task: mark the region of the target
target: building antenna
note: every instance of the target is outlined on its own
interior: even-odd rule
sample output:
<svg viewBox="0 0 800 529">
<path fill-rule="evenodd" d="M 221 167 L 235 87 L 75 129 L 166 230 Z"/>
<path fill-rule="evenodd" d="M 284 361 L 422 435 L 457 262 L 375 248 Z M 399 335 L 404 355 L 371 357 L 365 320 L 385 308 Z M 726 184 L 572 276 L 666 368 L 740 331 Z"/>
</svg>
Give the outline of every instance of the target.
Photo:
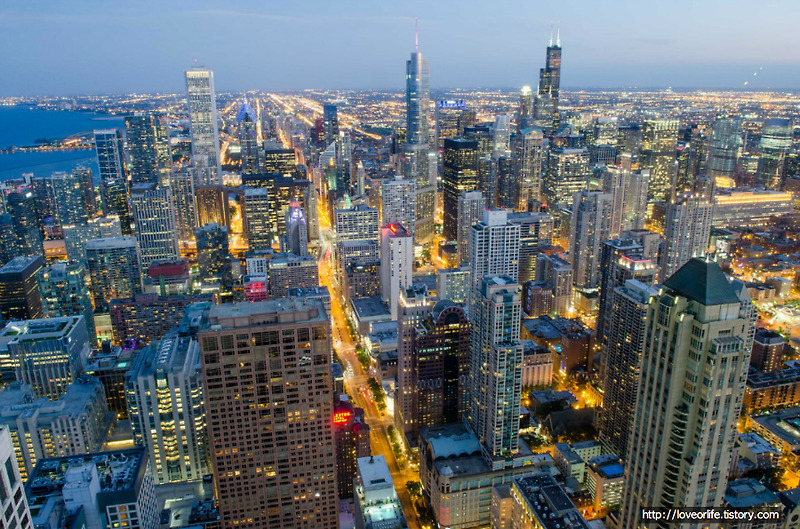
<svg viewBox="0 0 800 529">
<path fill-rule="evenodd" d="M 551 24 L 550 32 L 549 47 L 552 47 L 553 45 L 553 25 Z"/>
<path fill-rule="evenodd" d="M 417 52 L 419 51 L 418 30 L 418 17 L 415 17 L 415 51 Z"/>
<path fill-rule="evenodd" d="M 556 45 L 557 47 L 561 47 L 560 34 L 560 26 L 559 24 L 557 31 L 557 36 Z"/>
</svg>

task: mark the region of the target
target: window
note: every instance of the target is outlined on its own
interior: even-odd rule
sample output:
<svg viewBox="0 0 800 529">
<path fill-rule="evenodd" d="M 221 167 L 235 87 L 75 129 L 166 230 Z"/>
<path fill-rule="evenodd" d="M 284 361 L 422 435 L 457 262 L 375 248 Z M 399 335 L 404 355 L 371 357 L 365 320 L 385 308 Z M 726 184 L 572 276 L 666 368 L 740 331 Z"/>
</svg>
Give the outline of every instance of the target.
<svg viewBox="0 0 800 529">
<path fill-rule="evenodd" d="M 5 461 L 5 466 L 8 477 L 9 483 L 11 490 L 13 490 L 17 482 L 17 477 L 12 463 L 11 456 Z"/>
</svg>

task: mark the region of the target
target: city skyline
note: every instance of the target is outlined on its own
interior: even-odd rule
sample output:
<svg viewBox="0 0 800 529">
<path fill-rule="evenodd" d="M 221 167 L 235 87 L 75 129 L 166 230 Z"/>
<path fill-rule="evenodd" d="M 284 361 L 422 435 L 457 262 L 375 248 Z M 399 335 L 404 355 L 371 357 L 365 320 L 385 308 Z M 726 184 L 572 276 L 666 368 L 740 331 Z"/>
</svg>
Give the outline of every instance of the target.
<svg viewBox="0 0 800 529">
<path fill-rule="evenodd" d="M 0 44 L 16 52 L 0 58 L 0 70 L 13 72 L 0 89 L 0 96 L 101 94 L 141 92 L 181 92 L 180 71 L 199 64 L 216 71 L 219 92 L 253 89 L 292 90 L 312 87 L 323 89 L 385 89 L 402 87 L 402 73 L 396 65 L 414 49 L 414 18 L 419 17 L 419 47 L 436 71 L 430 82 L 435 89 L 466 87 L 516 88 L 536 83 L 541 60 L 540 49 L 559 28 L 569 72 L 563 79 L 564 88 L 673 88 L 788 89 L 800 84 L 800 70 L 792 52 L 800 43 L 790 24 L 800 7 L 783 0 L 768 13 L 751 13 L 744 2 L 699 6 L 685 2 L 640 7 L 627 0 L 596 5 L 584 2 L 571 13 L 546 5 L 540 6 L 459 4 L 457 11 L 448 5 L 407 2 L 390 8 L 363 3 L 345 11 L 340 7 L 316 2 L 282 7 L 280 13 L 264 11 L 261 5 L 243 1 L 221 10 L 207 3 L 138 7 L 66 7 L 46 2 L 0 9 Z M 228 39 L 224 27 L 236 28 L 236 39 Z M 241 49 L 261 49 L 264 53 L 242 54 Z M 353 57 L 357 60 L 346 64 L 334 57 Z M 115 45 L 97 47 L 96 42 L 111 42 Z M 48 53 L 57 42 L 59 53 Z M 288 43 L 292 53 L 280 53 Z M 787 16 L 768 17 L 779 11 Z"/>
</svg>

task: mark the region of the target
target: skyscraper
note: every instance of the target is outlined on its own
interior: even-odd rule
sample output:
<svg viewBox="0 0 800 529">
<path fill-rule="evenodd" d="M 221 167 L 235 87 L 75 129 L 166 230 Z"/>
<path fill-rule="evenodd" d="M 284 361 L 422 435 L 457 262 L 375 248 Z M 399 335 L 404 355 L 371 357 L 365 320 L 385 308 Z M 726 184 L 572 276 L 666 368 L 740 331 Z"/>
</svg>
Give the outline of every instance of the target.
<svg viewBox="0 0 800 529">
<path fill-rule="evenodd" d="M 191 126 L 192 146 L 192 156 L 194 163 L 204 163 L 205 169 L 198 176 L 197 185 L 212 185 L 221 183 L 221 164 L 220 166 L 218 119 L 215 95 L 213 72 L 209 69 L 198 67 L 194 67 L 185 71 L 189 117 Z"/>
<path fill-rule="evenodd" d="M 408 228 L 415 236 L 418 242 L 429 242 L 433 236 L 435 199 L 436 191 L 435 182 L 431 180 L 429 152 L 430 135 L 429 118 L 430 104 L 428 63 L 424 60 L 417 46 L 406 66 L 406 136 L 403 148 L 403 175 L 415 183 L 414 200 L 415 223 L 413 228 Z"/>
<path fill-rule="evenodd" d="M 50 175 L 49 180 L 52 187 L 52 195 L 54 199 L 53 209 L 54 221 L 60 226 L 72 224 L 86 224 L 88 217 L 85 207 L 84 196 L 80 175 L 73 171 L 72 173 L 60 172 L 55 172 Z"/>
<path fill-rule="evenodd" d="M 768 189 L 777 190 L 781 189 L 785 178 L 784 171 L 784 160 L 787 152 L 792 143 L 793 129 L 793 122 L 788 119 L 769 119 L 764 122 L 761 136 L 759 158 L 756 176 L 756 184 Z"/>
<path fill-rule="evenodd" d="M 509 156 L 502 156 L 496 159 L 497 169 L 496 174 L 497 180 L 496 207 L 512 210 L 518 207 L 520 203 L 519 195 L 520 187 L 517 182 L 513 159 Z M 523 209 L 527 212 L 527 200 Z"/>
<path fill-rule="evenodd" d="M 712 177 L 719 177 L 734 178 L 739 151 L 742 145 L 742 125 L 741 120 L 722 115 L 713 122 L 711 133 L 708 143 L 708 150 L 706 166 L 707 174 Z"/>
<path fill-rule="evenodd" d="M 428 121 L 430 93 L 429 82 L 429 66 L 418 49 L 411 53 L 411 58 L 407 61 L 406 74 L 406 103 L 407 107 L 406 118 L 406 142 L 412 144 L 429 144 L 430 132 Z"/>
<path fill-rule="evenodd" d="M 137 112 L 132 115 L 125 117 L 128 153 L 131 161 L 130 168 L 131 180 L 133 184 L 144 183 L 153 183 L 160 184 L 157 141 L 157 132 L 158 120 L 153 114 Z"/>
<path fill-rule="evenodd" d="M 545 67 L 540 69 L 538 93 L 534 103 L 534 116 L 540 127 L 548 134 L 554 133 L 558 128 L 560 121 L 559 104 L 561 56 L 560 32 L 554 46 L 551 38 L 547 51 Z"/>
<path fill-rule="evenodd" d="M 707 197 L 696 194 L 685 193 L 679 196 L 673 201 L 667 204 L 664 231 L 664 241 L 659 263 L 661 282 L 669 277 L 693 257 L 703 257 L 707 252 L 710 236 L 713 206 Z"/>
<path fill-rule="evenodd" d="M 676 169 L 675 165 L 679 119 L 673 119 L 661 118 L 659 119 L 646 119 L 643 125 L 640 164 L 642 169 L 649 169 L 650 173 L 648 192 L 648 201 L 668 201 L 671 197 L 675 188 Z"/>
<path fill-rule="evenodd" d="M 331 324 L 321 299 L 297 298 L 213 306 L 198 335 L 201 353 L 210 449 L 216 480 L 222 527 L 259 529 L 265 527 L 335 529 L 338 525 L 336 479 L 336 456 L 333 435 L 333 385 L 331 373 Z M 240 367 L 231 372 L 226 366 L 232 363 Z M 270 382 L 277 377 L 287 382 L 278 384 Z M 239 398 L 228 397 L 228 391 L 233 391 Z"/>
<path fill-rule="evenodd" d="M 0 523 L 5 527 L 31 527 L 31 517 L 26 495 L 24 491 L 24 482 L 21 478 L 16 455 L 8 427 L 2 426 L 0 430 L 0 461 L 4 462 L 0 467 L 0 487 L 3 491 L 0 495 Z"/>
<path fill-rule="evenodd" d="M 284 237 L 284 251 L 292 253 L 299 256 L 304 256 L 308 254 L 308 230 L 304 211 L 297 200 L 293 200 L 290 204 L 286 214 L 286 233 Z"/>
<path fill-rule="evenodd" d="M 511 151 L 514 164 L 515 181 L 517 188 L 518 203 L 514 208 L 523 211 L 528 211 L 528 200 L 533 199 L 537 200 L 541 199 L 543 147 L 544 136 L 539 129 L 523 129 L 511 137 Z"/>
<path fill-rule="evenodd" d="M 19 255 L 44 255 L 42 236 L 34 195 L 29 188 L 19 188 L 7 194 L 8 212 L 12 215 L 17 249 Z"/>
<path fill-rule="evenodd" d="M 521 310 L 519 286 L 513 278 L 506 275 L 491 275 L 481 277 L 474 306 L 469 373 L 469 404 L 467 410 L 467 422 L 478 439 L 485 454 L 495 469 L 503 468 L 505 460 L 510 458 L 518 452 L 519 434 L 519 411 L 521 391 L 523 349 L 519 341 Z"/>
<path fill-rule="evenodd" d="M 533 124 L 533 106 L 532 91 L 530 86 L 527 85 L 522 87 L 520 91 L 519 104 L 517 114 L 517 130 L 519 131 L 530 128 Z"/>
<path fill-rule="evenodd" d="M 89 168 L 79 165 L 72 170 L 72 174 L 77 176 L 80 182 L 84 207 L 84 211 L 88 218 L 93 218 L 98 211 L 96 202 L 94 181 L 92 172 Z"/>
<path fill-rule="evenodd" d="M 475 190 L 478 184 L 477 165 L 478 161 L 477 154 L 477 141 L 461 138 L 449 138 L 444 141 L 442 186 L 443 194 L 443 235 L 446 241 L 457 240 L 457 208 L 458 198 L 462 193 Z"/>
<path fill-rule="evenodd" d="M 450 300 L 439 300 L 417 326 L 412 336 L 413 358 L 412 378 L 417 402 L 415 408 L 417 415 L 415 422 L 417 428 L 432 427 L 461 422 L 466 412 L 468 396 L 469 364 L 471 341 L 471 324 L 463 309 Z"/>
<path fill-rule="evenodd" d="M 86 325 L 82 315 L 56 318 L 34 319 L 8 322 L 0 334 L 4 346 L 0 360 L 0 365 L 13 367 L 15 380 L 31 385 L 37 397 L 46 397 L 52 400 L 56 400 L 65 393 L 68 385 L 72 383 L 83 373 L 90 349 Z"/>
<path fill-rule="evenodd" d="M 87 268 L 90 278 L 95 307 L 99 309 L 105 308 L 110 300 L 120 298 L 129 298 L 138 293 L 142 293 L 142 270 L 140 262 L 137 241 L 135 237 L 120 237 L 118 238 L 105 238 L 89 240 L 86 244 L 86 254 Z"/>
<path fill-rule="evenodd" d="M 460 264 L 468 262 L 470 256 L 469 245 L 472 226 L 483 218 L 483 212 L 486 206 L 485 200 L 481 191 L 476 191 L 463 192 L 458 198 L 457 207 L 457 239 L 458 263 Z"/>
<path fill-rule="evenodd" d="M 645 223 L 647 200 L 647 193 L 649 182 L 649 170 L 631 170 L 618 166 L 607 166 L 603 174 L 603 192 L 611 193 L 613 197 L 612 218 L 611 222 L 613 232 L 642 229 Z"/>
<path fill-rule="evenodd" d="M 193 239 L 195 230 L 197 226 L 197 215 L 194 191 L 194 178 L 190 170 L 184 167 L 172 169 L 169 173 L 169 185 L 175 206 L 176 228 L 178 239 L 184 243 Z"/>
<path fill-rule="evenodd" d="M 127 182 L 124 178 L 115 178 L 101 180 L 100 186 L 101 196 L 103 204 L 103 212 L 105 216 L 116 215 L 119 219 L 123 235 L 129 235 L 133 234 L 131 214 Z"/>
<path fill-rule="evenodd" d="M 508 212 L 504 210 L 484 210 L 482 220 L 472 226 L 470 241 L 470 257 L 469 261 L 471 276 L 471 300 L 475 301 L 475 292 L 479 287 L 483 278 L 489 275 L 507 275 L 517 282 L 519 274 L 520 225 L 508 222 Z"/>
<path fill-rule="evenodd" d="M 233 285 L 233 281 L 229 245 L 228 228 L 214 223 L 210 223 L 196 229 L 197 254 L 200 276 L 205 283 L 219 283 L 222 290 L 229 290 Z"/>
<path fill-rule="evenodd" d="M 138 354 L 132 368 L 126 375 L 125 389 L 134 440 L 137 446 L 146 446 L 155 483 L 160 484 L 187 481 L 197 481 L 210 471 L 210 459 L 204 398 L 200 348 L 196 336 L 198 326 L 191 321 L 192 316 L 202 321 L 212 303 L 197 303 L 189 306 L 180 325 L 166 333 L 163 338 L 152 342 Z"/>
<path fill-rule="evenodd" d="M 621 286 L 616 287 L 608 296 L 613 317 L 608 319 L 607 330 L 603 336 L 602 348 L 604 357 L 603 398 L 603 412 L 600 418 L 600 440 L 606 450 L 626 460 L 630 425 L 632 421 L 638 386 L 641 358 L 644 349 L 647 312 L 651 301 L 658 293 L 651 285 L 647 285 L 635 279 L 629 279 Z"/>
<path fill-rule="evenodd" d="M 415 221 L 415 198 L 416 186 L 413 180 L 403 179 L 400 175 L 396 175 L 394 180 L 388 180 L 381 184 L 381 202 L 382 224 L 387 225 L 393 223 L 399 224 L 406 228 L 412 236 L 414 235 Z"/>
<path fill-rule="evenodd" d="M 260 160 L 258 130 L 257 126 L 258 122 L 256 111 L 250 106 L 245 97 L 237 114 L 237 119 L 239 139 L 241 150 L 241 174 L 256 174 L 260 173 Z"/>
<path fill-rule="evenodd" d="M 59 317 L 83 314 L 91 344 L 94 345 L 96 339 L 91 294 L 87 285 L 88 276 L 84 265 L 80 262 L 60 262 L 41 268 L 37 274 L 37 281 L 44 317 Z"/>
<path fill-rule="evenodd" d="M 269 193 L 267 188 L 245 188 L 243 198 L 243 206 L 242 211 L 244 230 L 248 243 L 249 250 L 256 250 L 270 248 L 273 241 L 271 224 L 269 216 L 270 207 L 269 209 L 270 200 Z"/>
<path fill-rule="evenodd" d="M 509 223 L 520 225 L 519 260 L 519 284 L 535 279 L 537 275 L 537 257 L 541 250 L 552 245 L 554 230 L 554 220 L 552 216 L 546 213 L 533 212 L 529 213 L 509 213 L 508 218 Z"/>
<path fill-rule="evenodd" d="M 718 507 L 722 505 L 731 459 L 732 445 L 740 412 L 751 343 L 749 334 L 752 323 L 747 312 L 753 308 L 749 300 L 740 299 L 717 264 L 694 258 L 663 282 L 664 288 L 650 303 L 647 314 L 638 390 L 628 444 L 620 526 L 628 528 L 641 527 L 652 528 L 664 525 L 641 520 L 642 508 Z"/>
<path fill-rule="evenodd" d="M 323 125 L 325 136 L 325 146 L 329 145 L 335 141 L 339 136 L 338 110 L 336 105 L 331 103 L 327 103 L 323 105 Z"/>
<path fill-rule="evenodd" d="M 645 284 L 651 285 L 656 282 L 657 270 L 656 263 L 643 255 L 644 248 L 637 240 L 626 237 L 604 241 L 601 246 L 599 260 L 599 294 L 596 330 L 597 341 L 601 344 L 605 329 L 613 317 L 612 295 L 615 288 L 623 286 L 627 280 L 635 279 Z"/>
<path fill-rule="evenodd" d="M 41 299 L 36 280 L 36 275 L 45 263 L 41 255 L 29 255 L 15 258 L 0 268 L 0 320 L 25 320 L 43 317 Z"/>
<path fill-rule="evenodd" d="M 413 239 L 410 233 L 401 225 L 392 223 L 381 228 L 381 253 L 380 257 L 381 285 L 382 297 L 388 304 L 393 320 L 397 320 L 398 310 L 397 306 L 401 290 L 412 285 L 412 273 L 414 260 L 413 247 Z"/>
<path fill-rule="evenodd" d="M 511 114 L 499 114 L 495 116 L 492 133 L 493 139 L 493 157 L 498 158 L 508 155 L 510 150 L 510 130 Z"/>
<path fill-rule="evenodd" d="M 210 223 L 215 223 L 226 226 L 230 226 L 230 216 L 228 204 L 228 190 L 225 186 L 219 185 L 212 185 L 208 186 L 195 186 L 194 191 L 198 227 Z M 263 214 L 267 214 L 266 210 Z"/>
<path fill-rule="evenodd" d="M 586 148 L 558 148 L 548 153 L 548 168 L 542 183 L 542 199 L 552 208 L 558 205 L 571 205 L 573 194 L 587 188 L 590 173 L 589 168 L 590 154 Z"/>
<path fill-rule="evenodd" d="M 84 225 L 66 225 L 62 227 L 66 251 L 68 260 L 86 263 L 86 245 L 89 240 L 100 238 L 114 238 L 123 236 L 119 216 L 113 215 L 105 217 L 98 217 L 91 219 Z"/>
<path fill-rule="evenodd" d="M 160 188 L 154 183 L 134 185 L 131 192 L 131 207 L 134 219 L 136 236 L 138 243 L 142 269 L 146 270 L 153 262 L 178 260 L 179 253 L 175 209 L 170 188 Z"/>
<path fill-rule="evenodd" d="M 464 100 L 447 100 L 437 102 L 435 108 L 436 132 L 436 140 L 435 147 L 440 150 L 443 149 L 445 139 L 457 137 L 463 133 L 463 129 L 462 116 L 466 107 Z"/>
<path fill-rule="evenodd" d="M 602 243 L 618 234 L 612 233 L 612 194 L 595 191 L 583 191 L 574 194 L 573 199 L 572 217 L 569 248 L 569 256 L 574 272 L 573 280 L 576 288 L 587 289 L 598 288 L 600 281 L 600 252 Z"/>
<path fill-rule="evenodd" d="M 419 429 L 418 418 L 418 406 L 419 386 L 415 383 L 417 359 L 413 341 L 417 328 L 426 317 L 433 305 L 425 288 L 418 286 L 410 286 L 401 290 L 399 298 L 397 313 L 397 397 L 394 418 L 396 427 L 408 438 L 414 440 Z"/>
<path fill-rule="evenodd" d="M 127 172 L 123 144 L 123 137 L 120 129 L 103 129 L 94 131 L 94 138 L 99 170 L 100 181 L 113 180 L 125 180 L 127 176 Z"/>
</svg>

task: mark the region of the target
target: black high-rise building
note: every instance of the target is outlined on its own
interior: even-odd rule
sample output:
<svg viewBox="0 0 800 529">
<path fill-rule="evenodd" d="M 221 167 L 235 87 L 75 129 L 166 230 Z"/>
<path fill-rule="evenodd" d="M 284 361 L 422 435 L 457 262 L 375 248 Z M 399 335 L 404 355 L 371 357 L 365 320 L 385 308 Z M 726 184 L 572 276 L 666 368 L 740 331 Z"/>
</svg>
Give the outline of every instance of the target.
<svg viewBox="0 0 800 529">
<path fill-rule="evenodd" d="M 560 116 L 558 108 L 559 104 L 561 57 L 562 52 L 559 35 L 554 46 L 551 36 L 550 44 L 547 48 L 545 67 L 540 69 L 538 94 L 534 103 L 534 117 L 544 128 L 546 133 L 554 133 L 558 128 L 560 121 Z"/>
<path fill-rule="evenodd" d="M 157 119 L 151 114 L 137 112 L 133 115 L 125 117 L 128 153 L 130 157 L 130 165 L 129 170 L 133 184 L 142 183 L 159 183 L 157 136 Z"/>
<path fill-rule="evenodd" d="M 467 404 L 467 384 L 469 376 L 469 355 L 471 344 L 471 324 L 463 310 L 450 300 L 442 300 L 436 303 L 430 313 L 418 325 L 413 336 L 414 361 L 413 366 L 413 377 L 417 398 L 416 410 L 418 415 L 416 424 L 419 428 L 439 426 L 461 422 L 465 413 Z"/>
<path fill-rule="evenodd" d="M 132 235 L 132 219 L 130 210 L 129 195 L 127 183 L 123 178 L 117 178 L 113 179 L 107 179 L 102 181 L 100 187 L 103 204 L 104 215 L 118 215 L 120 220 L 121 228 L 123 235 Z"/>
<path fill-rule="evenodd" d="M 20 188 L 8 194 L 7 198 L 8 210 L 14 221 L 14 229 L 19 255 L 44 255 L 42 235 L 39 225 L 39 216 L 36 204 L 36 199 L 32 190 L 28 188 Z"/>
<path fill-rule="evenodd" d="M 330 145 L 338 136 L 339 129 L 338 118 L 338 110 L 336 105 L 330 103 L 323 105 L 323 125 L 325 136 L 325 144 Z"/>
<path fill-rule="evenodd" d="M 443 177 L 442 181 L 443 197 L 443 235 L 446 240 L 455 240 L 457 236 L 457 206 L 458 198 L 463 192 L 477 190 L 478 180 L 477 168 L 478 154 L 478 141 L 461 138 L 447 138 L 444 143 L 443 162 Z"/>
<path fill-rule="evenodd" d="M 44 317 L 36 276 L 44 264 L 44 259 L 39 255 L 34 256 L 30 255 L 16 258 L 0 268 L 0 320 L 24 320 L 40 318 Z"/>
</svg>

